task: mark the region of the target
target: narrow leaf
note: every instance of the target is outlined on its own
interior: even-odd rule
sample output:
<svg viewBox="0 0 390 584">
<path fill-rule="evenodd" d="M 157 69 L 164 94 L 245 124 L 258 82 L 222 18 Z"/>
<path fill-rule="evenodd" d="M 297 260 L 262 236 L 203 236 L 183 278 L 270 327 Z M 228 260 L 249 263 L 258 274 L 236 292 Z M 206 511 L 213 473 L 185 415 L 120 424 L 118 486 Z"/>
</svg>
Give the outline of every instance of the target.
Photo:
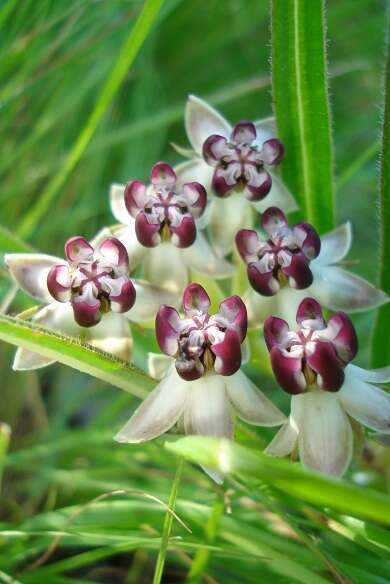
<svg viewBox="0 0 390 584">
<path fill-rule="evenodd" d="M 29 322 L 0 314 L 0 340 L 32 351 L 90 375 L 128 392 L 140 398 L 144 398 L 155 382 L 139 369 L 121 360 L 88 345 L 81 345 L 77 339 L 58 334 Z"/>
<path fill-rule="evenodd" d="M 333 166 L 329 103 L 328 98 L 325 38 L 324 7 L 324 0 L 272 0 L 272 68 L 274 107 L 279 135 L 285 146 L 286 152 L 285 159 L 281 165 L 283 177 L 298 201 L 303 216 L 321 232 L 331 229 L 334 223 Z"/>
</svg>

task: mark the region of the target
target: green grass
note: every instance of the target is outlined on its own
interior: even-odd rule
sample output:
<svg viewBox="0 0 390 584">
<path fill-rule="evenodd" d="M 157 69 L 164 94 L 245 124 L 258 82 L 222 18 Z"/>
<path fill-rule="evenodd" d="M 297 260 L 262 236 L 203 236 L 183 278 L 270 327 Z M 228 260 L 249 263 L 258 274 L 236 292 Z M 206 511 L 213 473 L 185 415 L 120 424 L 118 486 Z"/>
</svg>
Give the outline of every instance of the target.
<svg viewBox="0 0 390 584">
<path fill-rule="evenodd" d="M 222 488 L 214 485 L 198 466 L 185 460 L 174 511 L 187 528 L 166 510 L 179 457 L 187 443 L 174 436 L 135 446 L 117 444 L 111 439 L 154 383 L 144 373 L 147 350 L 157 350 L 152 332 L 134 325 L 135 369 L 78 344 L 3 316 L 0 324 L 0 365 L 2 373 L 0 420 L 11 428 L 10 438 L 4 425 L 0 429 L 1 508 L 0 513 L 0 582 L 75 584 L 82 582 L 145 584 L 152 582 L 157 558 L 162 581 L 215 584 L 290 583 L 387 584 L 390 580 L 390 539 L 386 528 L 389 484 L 389 453 L 367 435 L 364 449 L 356 452 L 353 465 L 342 482 L 329 481 L 282 461 L 270 461 L 258 454 L 275 432 L 270 429 L 238 426 L 234 464 Z M 109 184 L 136 178 L 146 179 L 155 160 L 180 161 L 170 142 L 186 145 L 182 114 L 188 92 L 208 99 L 232 120 L 262 118 L 272 113 L 270 8 L 267 2 L 166 0 L 162 3 L 121 0 L 108 2 L 36 0 L 0 2 L 0 86 L 2 154 L 0 158 L 0 259 L 8 251 L 36 250 L 61 255 L 64 241 L 73 234 L 92 236 L 102 225 L 113 223 L 108 204 Z M 375 282 L 380 273 L 377 204 L 377 157 L 383 89 L 386 1 L 344 0 L 327 4 L 327 52 L 334 158 L 334 211 L 336 223 L 350 219 L 354 224 L 353 270 Z M 38 372 L 15 373 L 10 369 L 14 348 L 8 342 L 38 348 L 64 362 Z M 288 400 L 270 377 L 267 366 L 259 367 L 260 342 L 253 338 L 256 354 L 248 372 L 278 406 L 288 412 Z M 374 314 L 353 316 L 361 341 L 359 364 L 368 366 Z M 0 269 L 0 302 L 14 298 L 12 284 L 1 262 Z M 198 444 L 187 456 L 211 463 L 219 450 Z M 27 296 L 18 291 L 8 311 L 12 316 L 32 305 Z M 317 157 L 312 136 L 310 159 Z"/>
</svg>

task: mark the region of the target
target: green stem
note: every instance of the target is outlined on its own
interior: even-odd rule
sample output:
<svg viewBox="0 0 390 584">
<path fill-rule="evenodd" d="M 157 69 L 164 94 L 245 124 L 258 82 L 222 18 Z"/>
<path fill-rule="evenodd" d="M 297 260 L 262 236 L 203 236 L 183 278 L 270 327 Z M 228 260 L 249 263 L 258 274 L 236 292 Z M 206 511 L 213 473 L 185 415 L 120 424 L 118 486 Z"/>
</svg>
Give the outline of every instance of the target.
<svg viewBox="0 0 390 584">
<path fill-rule="evenodd" d="M 184 461 L 182 458 L 180 458 L 173 481 L 168 502 L 168 509 L 166 513 L 163 528 L 161 543 L 157 559 L 154 576 L 152 584 L 160 584 L 163 573 L 165 562 L 168 544 L 174 516 L 172 512 L 174 511 L 181 477 Z"/>
</svg>

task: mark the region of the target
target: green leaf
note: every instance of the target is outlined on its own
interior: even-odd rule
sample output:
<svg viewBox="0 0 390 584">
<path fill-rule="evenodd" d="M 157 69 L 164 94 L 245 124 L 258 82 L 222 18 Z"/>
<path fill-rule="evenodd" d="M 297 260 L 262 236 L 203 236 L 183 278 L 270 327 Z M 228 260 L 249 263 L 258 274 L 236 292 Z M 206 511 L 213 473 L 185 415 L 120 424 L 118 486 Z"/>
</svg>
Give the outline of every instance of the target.
<svg viewBox="0 0 390 584">
<path fill-rule="evenodd" d="M 171 442 L 166 442 L 165 446 L 169 450 L 189 460 L 221 471 L 226 474 L 239 474 L 245 477 L 258 479 L 273 486 L 279 490 L 303 500 L 317 505 L 329 507 L 347 514 L 362 518 L 374 520 L 385 524 L 390 525 L 390 500 L 387 496 L 369 489 L 357 487 L 342 480 L 325 476 L 315 472 L 303 469 L 299 464 L 295 464 L 288 461 L 275 459 L 224 439 L 197 437 L 187 437 Z"/>
<path fill-rule="evenodd" d="M 279 135 L 285 146 L 286 154 L 281 166 L 283 178 L 297 199 L 304 217 L 322 232 L 332 229 L 334 222 L 333 168 L 333 161 L 327 81 L 327 74 L 325 41 L 324 0 L 272 0 L 272 68 L 274 107 Z"/>
<path fill-rule="evenodd" d="M 390 33 L 387 40 L 387 57 L 384 87 L 385 92 L 382 137 L 382 144 L 380 164 L 380 194 L 379 203 L 380 233 L 381 243 L 380 248 L 381 252 L 380 287 L 390 295 L 390 86 Z M 388 329 L 390 320 L 390 303 L 379 308 L 373 334 L 372 355 L 372 365 L 375 367 L 387 365 L 390 361 L 390 338 Z"/>
<path fill-rule="evenodd" d="M 140 398 L 144 398 L 155 382 L 140 370 L 125 362 L 88 345 L 81 345 L 78 339 L 61 335 L 17 318 L 0 315 L 0 340 L 35 352 L 83 372 L 124 390 Z"/>
<path fill-rule="evenodd" d="M 162 4 L 164 0 L 147 0 L 135 24 L 123 45 L 111 73 L 103 87 L 92 111 L 80 133 L 64 164 L 50 182 L 35 204 L 28 213 L 18 229 L 21 236 L 29 236 L 47 211 L 51 203 L 64 184 L 70 174 L 76 166 L 88 145 L 104 115 L 111 104 L 120 86 L 139 51 L 157 17 Z"/>
</svg>

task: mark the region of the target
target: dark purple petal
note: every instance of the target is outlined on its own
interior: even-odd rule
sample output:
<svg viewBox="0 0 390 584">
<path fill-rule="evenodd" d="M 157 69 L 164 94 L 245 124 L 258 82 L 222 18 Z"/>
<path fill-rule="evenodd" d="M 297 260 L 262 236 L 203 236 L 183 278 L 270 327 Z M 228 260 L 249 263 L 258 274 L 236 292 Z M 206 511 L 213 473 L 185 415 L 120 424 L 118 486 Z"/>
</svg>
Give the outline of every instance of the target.
<svg viewBox="0 0 390 584">
<path fill-rule="evenodd" d="M 296 322 L 300 325 L 305 321 L 311 321 L 311 328 L 316 329 L 322 329 L 326 327 L 325 321 L 323 317 L 321 305 L 313 298 L 307 297 L 299 304 L 296 315 Z"/>
<path fill-rule="evenodd" d="M 93 255 L 94 251 L 93 247 L 90 244 L 84 237 L 80 236 L 74 236 L 67 241 L 65 245 L 65 254 L 68 260 L 73 263 L 77 263 L 85 261 L 91 259 Z"/>
<path fill-rule="evenodd" d="M 191 316 L 194 311 L 199 311 L 203 313 L 203 314 L 207 314 L 210 307 L 211 302 L 209 297 L 205 289 L 199 284 L 195 283 L 190 283 L 185 289 L 183 295 L 183 308 L 187 316 Z"/>
<path fill-rule="evenodd" d="M 287 220 L 285 215 L 281 209 L 277 207 L 270 207 L 266 209 L 262 215 L 261 224 L 268 234 L 271 235 L 283 228 L 287 226 Z"/>
<path fill-rule="evenodd" d="M 263 143 L 262 150 L 262 154 L 264 163 L 270 166 L 275 166 L 280 163 L 283 158 L 284 154 L 284 147 L 281 141 L 275 138 L 267 140 Z"/>
<path fill-rule="evenodd" d="M 318 234 L 312 225 L 303 222 L 297 224 L 293 227 L 292 232 L 299 242 L 300 247 L 307 257 L 311 260 L 318 256 L 320 252 L 321 246 L 321 240 Z"/>
<path fill-rule="evenodd" d="M 141 211 L 138 214 L 135 221 L 135 229 L 138 240 L 143 246 L 148 247 L 155 247 L 160 243 L 161 239 L 159 232 L 160 228 L 160 223 L 149 223 L 147 214 Z"/>
<path fill-rule="evenodd" d="M 254 178 L 247 182 L 246 189 L 248 193 L 247 198 L 252 201 L 258 201 L 262 199 L 270 192 L 272 185 L 272 179 L 270 174 L 266 170 L 262 170 L 255 174 Z"/>
<path fill-rule="evenodd" d="M 200 183 L 196 182 L 191 182 L 183 185 L 183 193 L 185 198 L 188 202 L 188 206 L 191 211 L 191 213 L 194 217 L 199 218 L 203 213 L 206 206 L 207 200 L 207 194 L 206 190 Z"/>
<path fill-rule="evenodd" d="M 68 265 L 53 265 L 49 271 L 47 278 L 47 286 L 50 293 L 54 299 L 60 302 L 65 302 L 70 300 L 71 296 L 71 282 Z"/>
<path fill-rule="evenodd" d="M 162 162 L 157 162 L 153 167 L 151 171 L 151 183 L 156 186 L 160 187 L 173 188 L 177 180 L 175 171 L 169 164 Z"/>
<path fill-rule="evenodd" d="M 235 239 L 237 248 L 243 260 L 247 263 L 247 258 L 256 255 L 256 251 L 259 246 L 259 238 L 257 233 L 253 230 L 246 229 L 242 229 L 237 232 Z"/>
<path fill-rule="evenodd" d="M 186 248 L 192 245 L 195 241 L 197 232 L 194 218 L 190 214 L 186 214 L 182 219 L 178 225 L 170 225 L 169 229 L 172 235 L 172 243 L 176 246 L 182 248 Z"/>
<path fill-rule="evenodd" d="M 338 312 L 331 317 L 328 322 L 328 331 L 334 331 L 335 335 L 332 335 L 330 339 L 335 348 L 338 355 L 346 364 L 356 356 L 358 349 L 358 341 L 355 329 L 349 317 L 344 312 Z"/>
<path fill-rule="evenodd" d="M 204 372 L 204 368 L 202 364 L 199 359 L 194 359 L 188 358 L 183 352 L 175 361 L 175 365 L 177 372 L 181 378 L 187 381 L 192 381 L 198 379 L 202 376 Z"/>
<path fill-rule="evenodd" d="M 256 138 L 257 134 L 255 125 L 251 122 L 247 121 L 240 121 L 234 126 L 231 137 L 232 141 L 236 142 L 240 144 L 247 144 L 253 142 Z"/>
<path fill-rule="evenodd" d="M 237 332 L 228 329 L 225 334 L 223 341 L 211 346 L 211 351 L 216 357 L 214 368 L 217 373 L 224 376 L 228 376 L 234 374 L 241 367 L 241 347 L 240 338 Z"/>
<path fill-rule="evenodd" d="M 270 349 L 270 356 L 272 368 L 276 379 L 281 387 L 287 392 L 294 395 L 305 392 L 306 388 L 306 381 L 302 371 L 302 361 L 301 357 L 296 357 L 292 356 L 275 345 Z"/>
<path fill-rule="evenodd" d="M 178 312 L 172 307 L 166 305 L 162 305 L 157 313 L 155 327 L 157 341 L 161 350 L 168 355 L 173 356 L 178 352 L 178 341 L 180 333 L 181 321 Z"/>
<path fill-rule="evenodd" d="M 281 318 L 270 316 L 265 320 L 264 325 L 263 331 L 264 337 L 267 347 L 270 352 L 273 347 L 284 343 L 290 330 L 287 322 Z"/>
<path fill-rule="evenodd" d="M 142 210 L 144 207 L 145 198 L 146 190 L 146 185 L 141 181 L 135 180 L 128 183 L 125 189 L 124 196 L 125 205 L 130 215 L 135 218 L 141 209 Z"/>
<path fill-rule="evenodd" d="M 110 294 L 109 296 L 111 303 L 111 309 L 115 312 L 124 313 L 131 309 L 135 302 L 136 298 L 136 291 L 134 286 L 130 279 L 124 282 L 124 283 L 121 289 L 120 294 L 115 296 Z"/>
<path fill-rule="evenodd" d="M 100 305 L 100 301 L 97 299 L 86 299 L 82 296 L 72 298 L 72 305 L 75 319 L 78 324 L 83 327 L 91 327 L 97 324 L 101 320 Z"/>
<path fill-rule="evenodd" d="M 279 283 L 275 278 L 272 270 L 262 273 L 259 269 L 259 262 L 255 262 L 248 265 L 247 269 L 247 273 L 249 281 L 252 287 L 260 294 L 264 296 L 271 296 L 275 295 L 278 291 L 280 287 Z"/>
<path fill-rule="evenodd" d="M 117 266 L 119 268 L 123 268 L 127 271 L 129 267 L 129 259 L 127 251 L 124 245 L 117 238 L 113 237 L 109 237 L 102 242 L 99 247 L 99 251 L 101 255 L 109 261 L 113 266 Z"/>
<path fill-rule="evenodd" d="M 291 261 L 289 265 L 281 267 L 282 272 L 288 276 L 292 281 L 290 283 L 291 287 L 298 289 L 304 289 L 308 287 L 312 284 L 313 280 L 313 275 L 310 269 L 308 261 L 306 257 L 303 253 L 297 253 L 291 255 Z"/>
<path fill-rule="evenodd" d="M 229 324 L 229 329 L 235 330 L 238 333 L 241 344 L 245 338 L 247 331 L 247 310 L 245 304 L 239 296 L 235 295 L 227 298 L 219 304 L 219 313 Z"/>
<path fill-rule="evenodd" d="M 228 184 L 225 179 L 225 170 L 217 168 L 214 173 L 212 180 L 212 187 L 214 191 L 216 196 L 223 198 L 228 196 L 235 187 L 237 182 L 231 183 L 233 184 Z"/>
<path fill-rule="evenodd" d="M 334 348 L 331 342 L 317 340 L 315 343 L 315 348 L 312 354 L 306 356 L 307 363 L 311 369 L 317 373 L 317 383 L 320 388 L 325 390 L 334 392 L 339 390 L 343 383 L 345 377 L 342 363 L 338 357 Z"/>
<path fill-rule="evenodd" d="M 204 160 L 211 166 L 216 166 L 225 153 L 226 150 L 227 140 L 225 137 L 217 135 L 210 135 L 204 143 L 202 151 Z"/>
</svg>

